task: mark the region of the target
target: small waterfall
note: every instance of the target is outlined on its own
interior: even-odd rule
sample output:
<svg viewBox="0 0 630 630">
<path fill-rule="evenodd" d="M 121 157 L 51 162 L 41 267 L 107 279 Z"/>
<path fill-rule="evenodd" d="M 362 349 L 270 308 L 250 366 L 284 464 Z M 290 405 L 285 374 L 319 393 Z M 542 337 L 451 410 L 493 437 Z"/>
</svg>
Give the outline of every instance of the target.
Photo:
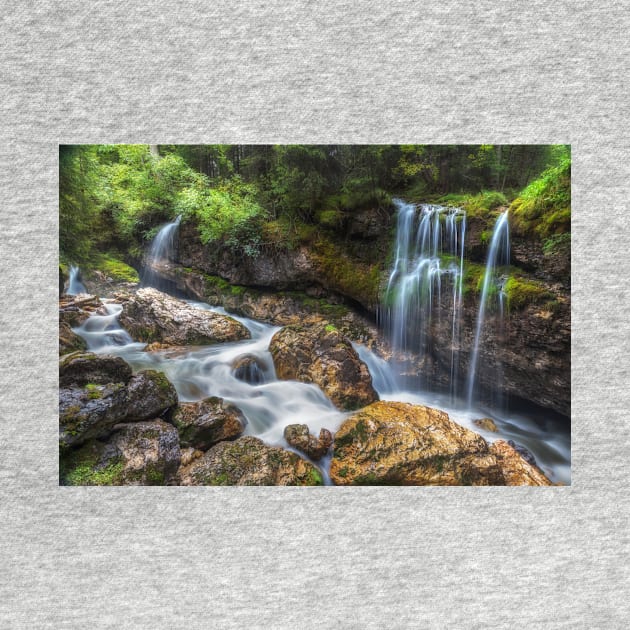
<svg viewBox="0 0 630 630">
<path fill-rule="evenodd" d="M 160 288 L 160 277 L 157 271 L 161 265 L 167 264 L 174 261 L 176 250 L 176 241 L 177 233 L 181 220 L 181 214 L 173 221 L 164 225 L 155 236 L 147 253 L 142 280 L 143 285 Z"/>
<path fill-rule="evenodd" d="M 87 291 L 80 279 L 81 276 L 79 267 L 71 264 L 69 272 L 69 278 L 68 287 L 66 291 L 67 295 L 77 295 L 83 293 L 87 293 Z"/>
<path fill-rule="evenodd" d="M 431 350 L 431 339 L 430 328 L 435 308 L 442 301 L 442 277 L 449 278 L 451 285 L 452 310 L 451 315 L 451 393 L 455 395 L 456 377 L 459 367 L 459 339 L 461 324 L 463 266 L 466 226 L 466 215 L 462 209 L 425 204 L 418 206 L 394 199 L 398 212 L 394 267 L 389 278 L 384 298 L 384 306 L 381 310 L 381 317 L 395 350 L 418 353 L 422 357 L 427 357 Z"/>
<path fill-rule="evenodd" d="M 504 211 L 498 218 L 494 228 L 487 259 L 480 300 L 473 350 L 469 368 L 467 398 L 469 407 L 471 406 L 478 372 L 479 352 L 486 311 L 490 297 L 496 295 L 498 299 L 499 321 L 499 327 L 503 327 L 505 292 L 504 294 L 505 275 L 501 275 L 501 268 L 509 265 L 510 257 L 510 248 L 508 211 Z"/>
</svg>

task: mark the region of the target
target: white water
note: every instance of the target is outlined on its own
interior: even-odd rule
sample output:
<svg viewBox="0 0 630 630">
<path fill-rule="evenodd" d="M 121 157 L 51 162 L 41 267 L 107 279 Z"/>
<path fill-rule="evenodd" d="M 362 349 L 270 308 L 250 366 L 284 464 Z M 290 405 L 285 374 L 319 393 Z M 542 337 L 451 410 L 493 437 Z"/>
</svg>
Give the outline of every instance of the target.
<svg viewBox="0 0 630 630">
<path fill-rule="evenodd" d="M 499 322 L 502 327 L 504 311 L 504 293 L 503 286 L 506 278 L 500 275 L 502 267 L 509 265 L 510 254 L 509 247 L 509 233 L 508 210 L 499 216 L 495 225 L 487 257 L 487 261 L 485 269 L 477 319 L 475 336 L 472 355 L 469 368 L 467 395 L 468 406 L 472 405 L 478 369 L 481 337 L 485 321 L 485 317 L 489 304 L 489 298 L 491 293 L 498 295 Z M 497 382 L 497 391 L 499 391 L 501 383 Z M 495 331 L 495 335 L 501 331 Z"/>
<path fill-rule="evenodd" d="M 251 334 L 251 339 L 209 346 L 171 349 L 144 353 L 145 344 L 134 342 L 119 325 L 117 319 L 122 306 L 106 302 L 107 315 L 93 315 L 80 327 L 74 330 L 86 340 L 89 350 L 99 353 L 115 354 L 124 358 L 135 370 L 154 369 L 162 371 L 174 385 L 182 402 L 201 400 L 209 396 L 219 396 L 239 407 L 247 419 L 246 434 L 259 437 L 269 444 L 290 448 L 283 439 L 284 426 L 293 423 L 305 423 L 315 435 L 324 427 L 335 433 L 348 414 L 337 410 L 317 386 L 291 381 L 278 381 L 268 349 L 270 339 L 279 328 L 250 319 L 232 316 L 246 326 Z M 570 483 L 570 441 L 568 433 L 564 433 L 555 426 L 512 414 L 508 420 L 484 409 L 463 409 L 446 396 L 400 390 L 391 365 L 362 345 L 353 344 L 372 375 L 374 386 L 382 399 L 422 404 L 443 409 L 458 423 L 482 434 L 489 442 L 498 438 L 513 439 L 532 451 L 541 467 L 552 480 Z M 264 383 L 255 385 L 238 380 L 233 373 L 233 362 L 242 355 L 255 356 L 262 369 Z M 473 425 L 472 419 L 491 416 L 499 428 L 500 434 L 486 432 Z M 329 455 L 316 464 L 327 482 L 330 459 Z M 189 301 L 195 307 L 225 314 L 223 309 L 199 302 Z"/>
<path fill-rule="evenodd" d="M 144 285 L 160 287 L 160 275 L 154 270 L 161 265 L 174 261 L 176 252 L 176 242 L 178 229 L 181 221 L 181 214 L 175 220 L 162 226 L 154 238 L 148 251 L 145 271 L 144 269 L 142 280 Z"/>
<path fill-rule="evenodd" d="M 83 293 L 88 293 L 85 287 L 80 280 L 80 270 L 78 266 L 71 265 L 69 272 L 69 278 L 68 287 L 66 291 L 67 295 L 77 295 Z"/>
<path fill-rule="evenodd" d="M 462 209 L 424 204 L 419 206 L 396 199 L 394 203 L 398 212 L 394 266 L 388 281 L 380 316 L 395 350 L 415 352 L 422 358 L 431 352 L 432 337 L 430 328 L 435 309 L 441 301 L 443 284 L 450 285 L 451 313 L 451 363 L 450 370 L 451 395 L 457 394 L 457 375 L 459 371 L 459 354 L 466 225 L 466 214 Z"/>
</svg>

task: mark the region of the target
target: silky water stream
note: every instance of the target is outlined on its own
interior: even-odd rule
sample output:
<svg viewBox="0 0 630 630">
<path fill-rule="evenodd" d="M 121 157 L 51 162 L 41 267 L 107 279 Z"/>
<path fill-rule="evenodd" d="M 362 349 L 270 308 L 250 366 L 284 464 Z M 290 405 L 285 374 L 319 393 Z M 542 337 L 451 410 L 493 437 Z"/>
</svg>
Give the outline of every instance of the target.
<svg viewBox="0 0 630 630">
<path fill-rule="evenodd" d="M 307 424 L 314 435 L 323 427 L 335 432 L 348 414 L 337 410 L 317 386 L 293 381 L 277 380 L 268 347 L 272 336 L 279 328 L 248 318 L 232 316 L 246 326 L 251 334 L 251 339 L 200 347 L 175 348 L 151 352 L 144 352 L 145 344 L 136 342 L 119 325 L 118 318 L 123 306 L 105 301 L 107 315 L 93 315 L 74 331 L 85 339 L 91 352 L 119 355 L 128 362 L 134 370 L 151 369 L 162 371 L 176 388 L 180 401 L 191 402 L 211 396 L 219 396 L 239 407 L 247 419 L 245 434 L 259 437 L 268 444 L 289 448 L 283 437 L 284 426 L 294 423 Z M 570 438 L 550 419 L 514 414 L 504 418 L 488 409 L 467 408 L 447 395 L 406 391 L 398 387 L 396 377 L 389 363 L 362 345 L 353 344 L 359 355 L 369 368 L 375 388 L 383 400 L 394 400 L 437 407 L 447 412 L 454 421 L 483 435 L 487 440 L 512 439 L 530 450 L 545 473 L 555 482 L 570 483 Z M 234 361 L 245 355 L 255 357 L 260 370 L 257 384 L 246 383 L 234 376 Z M 500 434 L 485 432 L 471 422 L 479 417 L 492 417 L 499 428 Z M 329 455 L 316 464 L 329 484 Z M 226 314 L 223 309 L 200 302 L 187 301 L 198 308 Z"/>
</svg>

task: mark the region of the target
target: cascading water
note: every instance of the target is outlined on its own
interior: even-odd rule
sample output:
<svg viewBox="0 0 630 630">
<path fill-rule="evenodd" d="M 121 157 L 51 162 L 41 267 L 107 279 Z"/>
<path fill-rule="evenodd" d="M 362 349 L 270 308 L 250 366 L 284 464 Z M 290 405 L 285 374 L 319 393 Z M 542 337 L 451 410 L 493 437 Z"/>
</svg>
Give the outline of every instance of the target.
<svg viewBox="0 0 630 630">
<path fill-rule="evenodd" d="M 461 324 L 462 295 L 466 225 L 466 214 L 462 209 L 424 204 L 419 206 L 394 199 L 398 212 L 394 266 L 390 275 L 384 298 L 384 307 L 381 311 L 381 317 L 395 350 L 418 353 L 420 357 L 426 357 L 431 351 L 432 337 L 430 327 L 435 307 L 439 305 L 442 298 L 442 276 L 449 277 L 451 285 L 452 313 L 451 333 L 451 394 L 456 394 L 457 373 L 459 369 L 459 340 Z"/>
<path fill-rule="evenodd" d="M 173 221 L 164 225 L 157 233 L 152 242 L 146 257 L 146 265 L 143 273 L 142 280 L 143 285 L 159 287 L 160 283 L 159 267 L 174 261 L 176 250 L 176 241 L 177 233 L 181 220 L 181 214 Z"/>
<path fill-rule="evenodd" d="M 267 443 L 288 448 L 283 436 L 284 427 L 292 423 L 305 423 L 315 435 L 323 427 L 335 432 L 349 414 L 337 410 L 317 386 L 293 381 L 279 381 L 276 376 L 271 355 L 268 349 L 271 338 L 279 328 L 252 319 L 230 315 L 245 325 L 251 333 L 251 339 L 200 347 L 176 348 L 146 352 L 144 343 L 134 342 L 117 321 L 123 306 L 104 299 L 106 314 L 94 314 L 79 327 L 73 330 L 85 339 L 92 352 L 122 356 L 135 370 L 155 369 L 163 372 L 176 388 L 180 401 L 187 402 L 200 400 L 210 396 L 219 396 L 239 407 L 247 419 L 246 434 L 257 436 Z M 561 426 L 552 426 L 548 417 L 540 422 L 513 413 L 508 418 L 490 414 L 501 429 L 501 438 L 514 440 L 531 450 L 544 470 L 552 479 L 568 483 L 570 479 L 570 437 Z M 488 410 L 462 409 L 440 393 L 403 391 L 398 385 L 390 364 L 363 345 L 353 344 L 360 357 L 367 365 L 380 399 L 421 404 L 442 409 L 456 422 L 470 429 L 481 433 L 490 441 L 496 439 L 496 434 L 486 432 L 473 424 L 473 419 L 488 415 Z M 255 359 L 261 378 L 246 381 L 239 377 L 237 366 L 243 357 Z M 195 307 L 226 314 L 225 309 L 200 302 L 188 301 Z M 316 464 L 327 481 L 331 454 Z"/>
<path fill-rule="evenodd" d="M 180 402 L 195 401 L 211 396 L 219 396 L 239 407 L 247 420 L 245 434 L 257 436 L 267 443 L 290 449 L 283 436 L 284 427 L 292 423 L 306 423 L 314 435 L 323 427 L 335 433 L 348 414 L 337 410 L 316 385 L 277 379 L 269 347 L 270 339 L 279 328 L 250 319 L 231 315 L 249 328 L 251 339 L 200 347 L 176 348 L 146 352 L 146 344 L 135 342 L 120 326 L 118 318 L 123 306 L 103 299 L 106 314 L 94 314 L 73 331 L 84 337 L 91 352 L 121 355 L 135 370 L 154 369 L 163 372 L 176 388 Z M 442 296 L 442 277 L 452 283 L 451 290 L 443 295 L 453 301 L 451 313 L 451 373 L 454 384 L 459 368 L 459 353 L 462 305 L 466 216 L 462 210 L 428 205 L 417 206 L 396 201 L 399 212 L 395 264 L 387 288 L 387 307 L 383 315 L 392 338 L 399 349 L 428 350 L 432 312 Z M 497 437 L 472 423 L 477 418 L 491 415 L 500 429 L 502 439 L 512 439 L 534 452 L 539 464 L 552 480 L 568 483 L 570 479 L 570 438 L 564 425 L 556 425 L 547 417 L 538 420 L 512 413 L 507 417 L 473 407 L 464 408 L 451 397 L 426 390 L 410 391 L 401 385 L 393 365 L 359 343 L 352 345 L 366 364 L 381 399 L 425 405 L 445 410 L 453 420 L 493 441 Z M 506 215 L 495 227 L 484 282 L 482 306 L 488 301 L 493 285 L 500 287 L 499 268 L 509 246 Z M 147 258 L 148 264 L 159 265 L 173 260 L 178 219 L 162 228 L 154 240 Z M 481 308 L 475 343 L 475 364 L 478 356 L 485 309 Z M 328 484 L 331 453 L 317 465 Z M 199 302 L 187 301 L 193 306 L 227 315 L 224 309 Z M 503 295 L 499 289 L 499 308 L 503 306 Z"/>
<path fill-rule="evenodd" d="M 505 268 L 509 265 L 510 257 L 510 247 L 508 211 L 504 211 L 498 218 L 494 228 L 487 259 L 483 280 L 482 291 L 479 305 L 473 349 L 469 367 L 467 394 L 468 407 L 472 405 L 474 392 L 479 369 L 479 358 L 482 334 L 484 326 L 486 313 L 491 296 L 497 295 L 499 315 L 499 327 L 503 327 L 505 293 L 504 286 L 506 277 Z M 500 384 L 497 383 L 496 391 L 500 390 Z"/>
<path fill-rule="evenodd" d="M 81 293 L 88 293 L 85 287 L 80 280 L 80 270 L 78 266 L 73 265 L 70 266 L 68 287 L 66 291 L 67 295 L 77 295 Z"/>
</svg>

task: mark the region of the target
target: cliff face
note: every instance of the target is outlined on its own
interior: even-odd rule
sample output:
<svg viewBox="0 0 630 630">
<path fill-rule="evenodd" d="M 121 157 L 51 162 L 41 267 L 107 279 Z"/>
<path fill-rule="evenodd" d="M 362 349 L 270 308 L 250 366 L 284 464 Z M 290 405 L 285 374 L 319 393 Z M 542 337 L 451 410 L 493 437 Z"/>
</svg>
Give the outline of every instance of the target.
<svg viewBox="0 0 630 630">
<path fill-rule="evenodd" d="M 515 235 L 511 243 L 511 262 L 518 270 L 518 283 L 514 283 L 509 310 L 502 324 L 490 308 L 482 333 L 477 375 L 480 388 L 490 391 L 500 388 L 500 394 L 525 400 L 570 416 L 570 242 L 551 243 Z M 320 235 L 293 248 L 276 249 L 272 252 L 263 249 L 258 257 L 247 257 L 233 249 L 200 243 L 196 226 L 190 224 L 181 226 L 178 251 L 179 275 L 186 274 L 181 268 L 189 268 L 222 278 L 231 284 L 277 291 L 301 291 L 320 300 L 336 303 L 345 299 L 349 305 L 359 305 L 376 319 L 379 308 L 379 292 L 388 276 L 393 224 L 392 217 L 374 210 L 365 212 L 339 239 Z M 436 305 L 429 332 L 429 356 L 421 361 L 416 358 L 409 367 L 427 381 L 447 387 L 450 379 L 452 348 L 452 293 L 443 287 L 441 302 Z M 479 304 L 476 281 L 469 281 L 462 310 L 459 356 L 458 383 L 463 386 L 470 364 Z M 466 238 L 465 260 L 481 274 L 487 253 L 488 221 L 470 218 Z M 419 322 L 408 322 L 412 331 Z"/>
</svg>

